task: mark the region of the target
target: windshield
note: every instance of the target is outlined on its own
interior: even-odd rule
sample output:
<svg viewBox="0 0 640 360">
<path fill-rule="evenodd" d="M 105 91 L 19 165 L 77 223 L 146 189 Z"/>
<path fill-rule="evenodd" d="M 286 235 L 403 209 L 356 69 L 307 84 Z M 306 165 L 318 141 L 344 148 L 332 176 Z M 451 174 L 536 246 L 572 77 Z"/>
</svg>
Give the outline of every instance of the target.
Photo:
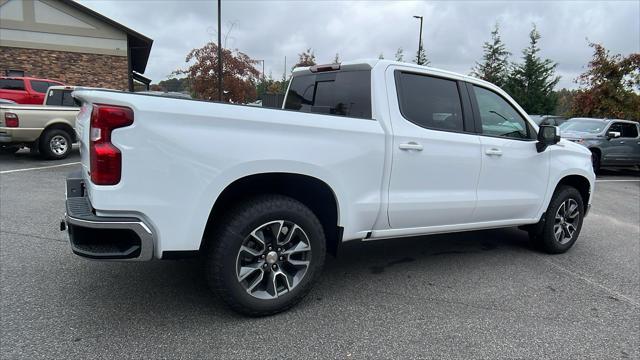
<svg viewBox="0 0 640 360">
<path fill-rule="evenodd" d="M 563 123 L 558 127 L 563 131 L 568 131 L 577 132 L 590 133 L 594 134 L 599 133 L 603 130 L 607 123 L 597 120 L 583 120 L 573 119 Z"/>
</svg>

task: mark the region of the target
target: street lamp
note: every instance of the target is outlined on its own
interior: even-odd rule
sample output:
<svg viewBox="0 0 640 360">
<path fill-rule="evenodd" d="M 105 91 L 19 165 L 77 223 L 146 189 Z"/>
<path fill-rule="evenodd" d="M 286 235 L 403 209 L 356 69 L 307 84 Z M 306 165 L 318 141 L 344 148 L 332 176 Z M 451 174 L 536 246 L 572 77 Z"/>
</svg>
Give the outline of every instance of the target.
<svg viewBox="0 0 640 360">
<path fill-rule="evenodd" d="M 218 0 L 218 46 L 217 52 L 218 62 L 218 100 L 222 102 L 223 100 L 223 67 L 221 35 L 221 0 Z"/>
<path fill-rule="evenodd" d="M 418 66 L 419 65 L 421 65 L 420 55 L 422 51 L 422 38 L 423 20 L 423 16 L 412 16 L 415 18 L 420 20 L 420 25 L 419 42 L 417 58 L 416 58 Z"/>
<path fill-rule="evenodd" d="M 262 59 L 262 60 L 259 59 L 255 61 L 260 62 L 262 62 L 262 79 L 264 83 L 265 80 L 265 60 Z"/>
</svg>

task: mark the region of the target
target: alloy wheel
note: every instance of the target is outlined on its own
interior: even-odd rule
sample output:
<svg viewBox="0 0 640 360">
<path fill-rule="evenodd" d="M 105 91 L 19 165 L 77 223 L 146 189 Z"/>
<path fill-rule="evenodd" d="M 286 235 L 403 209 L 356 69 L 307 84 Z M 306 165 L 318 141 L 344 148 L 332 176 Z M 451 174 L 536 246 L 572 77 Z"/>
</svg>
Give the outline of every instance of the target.
<svg viewBox="0 0 640 360">
<path fill-rule="evenodd" d="M 311 256 L 311 246 L 308 236 L 301 227 L 291 221 L 281 220 L 276 220 L 261 225 L 252 231 L 244 240 L 238 252 L 236 263 L 236 273 L 237 279 L 241 285 L 251 296 L 261 299 L 274 299 L 293 290 L 303 279 L 309 267 Z"/>
<path fill-rule="evenodd" d="M 50 143 L 50 148 L 51 150 L 54 154 L 59 156 L 65 154 L 69 146 L 67 140 L 64 136 L 58 135 L 56 135 L 51 138 Z"/>
<path fill-rule="evenodd" d="M 555 216 L 555 221 L 553 229 L 555 238 L 560 244 L 565 244 L 572 240 L 573 237 L 577 230 L 580 218 L 580 211 L 578 203 L 573 198 L 569 198 L 562 203 L 558 209 Z"/>
</svg>

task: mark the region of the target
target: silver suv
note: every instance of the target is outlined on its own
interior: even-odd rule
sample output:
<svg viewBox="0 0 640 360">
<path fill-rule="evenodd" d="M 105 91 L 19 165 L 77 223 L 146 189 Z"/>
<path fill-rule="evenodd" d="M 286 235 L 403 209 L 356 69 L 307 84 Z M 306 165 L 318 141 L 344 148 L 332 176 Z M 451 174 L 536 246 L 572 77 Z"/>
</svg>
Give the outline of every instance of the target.
<svg viewBox="0 0 640 360">
<path fill-rule="evenodd" d="M 564 138 L 582 145 L 591 150 L 592 154 L 593 167 L 596 172 L 602 167 L 633 166 L 640 166 L 640 128 L 638 123 L 633 121 L 612 119 L 578 118 L 572 118 L 560 125 L 561 135 Z"/>
</svg>

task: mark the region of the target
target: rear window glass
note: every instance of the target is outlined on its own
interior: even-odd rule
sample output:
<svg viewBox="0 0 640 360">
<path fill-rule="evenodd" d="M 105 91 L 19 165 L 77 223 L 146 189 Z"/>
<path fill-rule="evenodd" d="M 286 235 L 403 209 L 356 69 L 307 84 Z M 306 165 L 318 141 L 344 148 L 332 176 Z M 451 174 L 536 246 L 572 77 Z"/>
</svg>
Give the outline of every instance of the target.
<svg viewBox="0 0 640 360">
<path fill-rule="evenodd" d="M 75 107 L 79 107 L 81 106 L 80 102 L 76 99 L 72 97 L 72 90 L 50 90 L 47 95 L 46 105 L 62 106 Z"/>
<path fill-rule="evenodd" d="M 410 73 L 398 72 L 397 79 L 398 95 L 401 113 L 406 119 L 419 126 L 430 129 L 450 131 L 463 131 L 463 118 L 461 101 L 456 81 Z"/>
<path fill-rule="evenodd" d="M 638 130 L 636 125 L 634 124 L 622 123 L 615 123 L 610 126 L 610 127 L 608 131 L 613 131 L 620 132 L 621 136 L 621 137 L 630 138 L 634 138 L 638 137 Z"/>
<path fill-rule="evenodd" d="M 43 81 L 32 80 L 31 82 L 31 86 L 34 91 L 40 93 L 46 93 L 47 90 L 50 85 L 50 83 Z"/>
<path fill-rule="evenodd" d="M 19 79 L 0 79 L 0 89 L 7 90 L 25 90 L 24 81 L 25 80 Z"/>
<path fill-rule="evenodd" d="M 370 71 L 341 71 L 297 76 L 293 78 L 286 100 L 285 109 L 306 112 L 318 113 L 359 118 L 371 119 L 372 115 L 371 106 L 371 94 Z"/>
</svg>

